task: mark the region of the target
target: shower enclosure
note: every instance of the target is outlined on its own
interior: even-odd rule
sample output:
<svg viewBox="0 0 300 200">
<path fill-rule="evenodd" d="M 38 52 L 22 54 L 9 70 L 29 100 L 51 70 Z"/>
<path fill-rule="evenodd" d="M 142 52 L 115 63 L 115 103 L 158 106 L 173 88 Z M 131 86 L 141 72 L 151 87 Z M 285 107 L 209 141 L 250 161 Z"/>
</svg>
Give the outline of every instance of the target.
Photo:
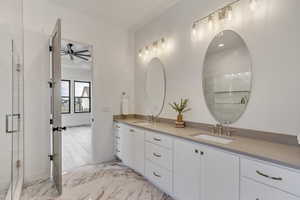
<svg viewBox="0 0 300 200">
<path fill-rule="evenodd" d="M 0 200 L 15 200 L 19 198 L 22 189 L 23 179 L 23 160 L 24 123 L 23 125 L 24 117 L 23 107 L 24 101 L 24 84 L 23 51 L 23 41 L 22 0 L 1 0 L 0 13 L 0 93 L 0 173 Z"/>
</svg>

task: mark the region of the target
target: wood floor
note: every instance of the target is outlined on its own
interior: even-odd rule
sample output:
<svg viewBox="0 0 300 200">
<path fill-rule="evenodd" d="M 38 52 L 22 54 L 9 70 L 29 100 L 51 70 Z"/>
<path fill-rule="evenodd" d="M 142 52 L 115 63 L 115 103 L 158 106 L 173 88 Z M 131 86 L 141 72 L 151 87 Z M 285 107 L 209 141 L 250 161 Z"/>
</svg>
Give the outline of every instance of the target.
<svg viewBox="0 0 300 200">
<path fill-rule="evenodd" d="M 92 162 L 92 156 L 91 137 L 92 131 L 91 127 L 85 126 L 87 127 L 79 127 L 69 128 L 63 133 L 62 144 L 63 158 L 63 162 L 62 166 L 63 168 L 63 172 L 66 172 L 84 165 L 91 164 Z"/>
</svg>

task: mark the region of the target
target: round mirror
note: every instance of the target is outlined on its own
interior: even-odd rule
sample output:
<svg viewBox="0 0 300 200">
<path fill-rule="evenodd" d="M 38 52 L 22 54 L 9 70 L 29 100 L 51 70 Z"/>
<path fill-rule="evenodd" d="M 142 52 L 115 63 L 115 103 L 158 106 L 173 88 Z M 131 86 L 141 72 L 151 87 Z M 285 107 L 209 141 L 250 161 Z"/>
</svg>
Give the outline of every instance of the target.
<svg viewBox="0 0 300 200">
<path fill-rule="evenodd" d="M 204 64 L 203 77 L 203 89 L 207 105 L 210 111 L 216 120 L 222 124 L 231 124 L 237 121 L 245 111 L 250 97 L 252 79 L 251 64 L 252 64 L 250 54 L 246 44 L 242 38 L 236 33 L 233 31 L 227 30 L 218 34 L 211 42 L 206 53 Z"/>
<path fill-rule="evenodd" d="M 146 102 L 146 106 L 148 110 L 147 112 L 151 115 L 157 117 L 160 115 L 163 109 L 165 100 L 166 92 L 166 78 L 164 65 L 162 63 L 158 58 L 153 58 L 150 62 L 147 69 L 146 76 Z"/>
</svg>

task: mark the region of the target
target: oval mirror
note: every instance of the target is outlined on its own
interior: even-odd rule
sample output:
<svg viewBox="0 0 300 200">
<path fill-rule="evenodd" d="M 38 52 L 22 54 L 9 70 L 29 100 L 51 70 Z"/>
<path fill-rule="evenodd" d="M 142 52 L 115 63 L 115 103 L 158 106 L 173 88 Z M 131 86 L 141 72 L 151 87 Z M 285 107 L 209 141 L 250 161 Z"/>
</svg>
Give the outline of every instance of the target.
<svg viewBox="0 0 300 200">
<path fill-rule="evenodd" d="M 231 124 L 237 121 L 242 115 L 244 113 L 249 101 L 251 91 L 252 77 L 251 65 L 252 65 L 250 53 L 246 44 L 239 34 L 230 30 L 225 30 L 217 35 L 210 44 L 206 53 L 203 72 L 203 89 L 207 106 L 216 120 L 222 124 Z"/>
<path fill-rule="evenodd" d="M 161 113 L 163 109 L 165 100 L 166 92 L 166 78 L 164 65 L 162 63 L 158 58 L 153 58 L 148 65 L 146 75 L 146 99 L 147 106 L 146 104 L 148 114 L 149 114 L 155 117 L 158 117 Z"/>
</svg>

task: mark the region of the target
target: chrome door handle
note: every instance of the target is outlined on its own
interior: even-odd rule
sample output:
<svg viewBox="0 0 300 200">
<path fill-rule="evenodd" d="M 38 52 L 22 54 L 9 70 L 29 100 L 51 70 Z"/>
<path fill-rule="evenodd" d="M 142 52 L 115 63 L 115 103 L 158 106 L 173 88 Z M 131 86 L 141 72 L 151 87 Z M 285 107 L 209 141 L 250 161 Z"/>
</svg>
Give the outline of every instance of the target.
<svg viewBox="0 0 300 200">
<path fill-rule="evenodd" d="M 6 114 L 5 118 L 6 124 L 5 122 L 6 126 L 6 133 L 15 133 L 19 131 L 19 122 L 18 122 L 18 126 L 16 130 L 9 130 L 9 119 L 11 116 L 12 120 L 12 125 L 14 122 L 14 117 L 18 117 L 18 121 L 20 119 L 20 114 Z M 13 125 L 11 128 L 13 129 Z"/>
<path fill-rule="evenodd" d="M 256 172 L 257 174 L 266 178 L 274 180 L 280 181 L 284 180 L 280 177 L 273 177 L 263 173 L 258 170 Z"/>
</svg>

